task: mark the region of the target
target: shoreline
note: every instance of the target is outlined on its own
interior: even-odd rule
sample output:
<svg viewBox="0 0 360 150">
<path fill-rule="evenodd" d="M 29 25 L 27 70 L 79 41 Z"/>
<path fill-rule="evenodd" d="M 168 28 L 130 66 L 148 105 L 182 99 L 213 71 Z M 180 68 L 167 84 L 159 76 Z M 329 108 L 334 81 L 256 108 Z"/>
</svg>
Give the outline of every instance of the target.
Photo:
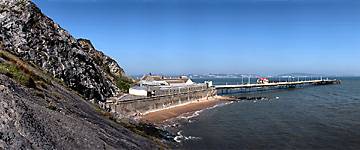
<svg viewBox="0 0 360 150">
<path fill-rule="evenodd" d="M 207 98 L 209 99 L 204 98 L 181 104 L 162 109 L 154 110 L 147 112 L 143 113 L 139 118 L 140 121 L 143 122 L 147 123 L 158 124 L 163 122 L 169 119 L 175 118 L 181 115 L 186 113 L 198 111 L 204 109 L 215 106 L 215 105 L 229 101 L 231 99 L 230 97 L 222 96 L 214 96 L 212 97 Z"/>
</svg>

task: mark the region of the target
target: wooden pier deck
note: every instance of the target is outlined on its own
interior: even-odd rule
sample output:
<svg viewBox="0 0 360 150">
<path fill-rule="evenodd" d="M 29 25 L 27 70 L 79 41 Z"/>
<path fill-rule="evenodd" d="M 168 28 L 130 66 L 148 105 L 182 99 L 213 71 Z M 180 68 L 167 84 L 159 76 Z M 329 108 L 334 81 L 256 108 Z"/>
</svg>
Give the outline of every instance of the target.
<svg viewBox="0 0 360 150">
<path fill-rule="evenodd" d="M 321 85 L 336 84 L 340 84 L 341 81 L 339 80 L 311 80 L 307 81 L 302 81 L 284 82 L 277 82 L 261 84 L 245 84 L 227 85 L 215 85 L 214 88 L 219 91 L 221 91 L 220 93 L 224 94 L 229 92 L 226 90 L 236 89 L 247 89 L 256 88 L 275 87 L 287 87 L 289 88 L 298 86 L 303 85 Z"/>
</svg>

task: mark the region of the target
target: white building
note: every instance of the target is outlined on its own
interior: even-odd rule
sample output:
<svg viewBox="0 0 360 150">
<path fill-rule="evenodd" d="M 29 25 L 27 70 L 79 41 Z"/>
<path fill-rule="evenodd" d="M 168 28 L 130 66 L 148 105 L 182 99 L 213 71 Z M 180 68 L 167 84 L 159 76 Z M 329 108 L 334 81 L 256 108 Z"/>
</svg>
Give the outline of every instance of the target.
<svg viewBox="0 0 360 150">
<path fill-rule="evenodd" d="M 176 92 L 180 89 L 188 89 L 196 87 L 204 86 L 205 85 L 196 84 L 189 78 L 185 76 L 178 77 L 176 78 L 168 77 L 168 78 L 161 76 L 152 76 L 149 75 L 142 77 L 140 81 L 138 82 L 140 86 L 135 86 L 130 88 L 129 90 L 129 94 L 139 96 L 149 96 L 167 94 L 171 92 Z"/>
<path fill-rule="evenodd" d="M 206 87 L 212 87 L 213 85 L 213 81 L 207 81 L 203 82 L 208 86 Z"/>
<path fill-rule="evenodd" d="M 147 87 L 143 86 L 133 86 L 135 87 L 131 87 L 129 90 L 129 94 L 139 96 L 148 96 L 148 91 Z"/>
<path fill-rule="evenodd" d="M 185 86 L 194 84 L 194 82 L 189 78 L 185 76 L 183 76 L 176 78 L 166 78 L 162 76 L 152 76 L 148 75 L 143 77 L 142 77 L 139 83 L 140 83 L 140 86 Z"/>
</svg>

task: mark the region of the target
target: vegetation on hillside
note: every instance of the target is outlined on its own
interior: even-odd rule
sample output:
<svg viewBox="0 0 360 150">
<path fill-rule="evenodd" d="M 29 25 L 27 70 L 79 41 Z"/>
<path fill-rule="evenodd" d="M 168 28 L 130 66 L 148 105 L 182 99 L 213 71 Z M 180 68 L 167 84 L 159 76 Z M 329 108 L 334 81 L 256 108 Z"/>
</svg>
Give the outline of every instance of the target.
<svg viewBox="0 0 360 150">
<path fill-rule="evenodd" d="M 129 91 L 129 89 L 133 83 L 133 81 L 129 78 L 127 77 L 121 76 L 119 77 L 114 77 L 116 86 L 123 92 L 128 93 Z"/>
<path fill-rule="evenodd" d="M 26 87 L 35 88 L 39 85 L 41 86 L 45 84 L 51 84 L 51 83 L 50 79 L 47 79 L 37 74 L 33 71 L 32 67 L 19 59 L 7 52 L 6 51 L 0 50 L 0 57 L 3 61 L 4 62 L 0 62 L 0 74 L 3 74 L 15 80 Z"/>
<path fill-rule="evenodd" d="M 4 74 L 9 77 L 12 78 L 21 84 L 26 86 L 29 87 L 36 87 L 35 84 L 34 80 L 27 74 L 26 74 L 22 71 L 16 66 L 14 64 L 10 64 L 6 63 L 2 62 L 4 63 L 0 63 L 0 74 Z"/>
</svg>

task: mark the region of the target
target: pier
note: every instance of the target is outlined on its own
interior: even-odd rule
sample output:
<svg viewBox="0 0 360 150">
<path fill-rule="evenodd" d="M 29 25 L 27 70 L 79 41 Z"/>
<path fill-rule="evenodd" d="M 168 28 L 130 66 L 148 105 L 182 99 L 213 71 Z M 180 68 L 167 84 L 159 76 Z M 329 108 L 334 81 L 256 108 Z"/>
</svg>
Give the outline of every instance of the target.
<svg viewBox="0 0 360 150">
<path fill-rule="evenodd" d="M 334 80 L 324 79 L 301 81 L 298 77 L 298 81 L 282 81 L 272 82 L 265 78 L 259 78 L 256 84 L 251 84 L 250 81 L 246 84 L 240 84 L 212 85 L 212 81 L 206 81 L 203 83 L 193 83 L 190 79 L 186 78 L 188 82 L 183 82 L 180 84 L 177 82 L 172 82 L 176 79 L 166 80 L 168 79 L 159 78 L 159 80 L 150 80 L 152 81 L 142 80 L 142 86 L 129 88 L 134 92 L 117 97 L 108 98 L 106 102 L 105 107 L 113 112 L 127 116 L 135 116 L 144 113 L 176 106 L 186 103 L 205 99 L 206 100 L 218 94 L 229 94 L 234 93 L 270 90 L 277 88 L 294 88 L 299 86 L 312 85 L 340 84 L 340 80 Z M 156 85 L 161 82 L 171 83 L 167 85 Z M 156 76 L 151 76 L 152 78 L 156 78 Z M 147 84 L 154 83 L 150 85 L 143 85 Z M 180 81 L 181 78 L 177 80 Z"/>
<path fill-rule="evenodd" d="M 251 89 L 258 89 L 263 90 L 277 88 L 296 88 L 297 86 L 314 85 L 321 85 L 336 84 L 340 84 L 341 81 L 336 79 L 332 80 L 327 79 L 325 80 L 316 80 L 302 81 L 282 82 L 262 83 L 263 84 L 256 83 L 258 84 L 244 84 L 224 85 L 214 85 L 214 87 L 219 93 L 220 94 L 229 94 L 233 91 L 235 90 L 238 91 L 251 91 Z"/>
</svg>

